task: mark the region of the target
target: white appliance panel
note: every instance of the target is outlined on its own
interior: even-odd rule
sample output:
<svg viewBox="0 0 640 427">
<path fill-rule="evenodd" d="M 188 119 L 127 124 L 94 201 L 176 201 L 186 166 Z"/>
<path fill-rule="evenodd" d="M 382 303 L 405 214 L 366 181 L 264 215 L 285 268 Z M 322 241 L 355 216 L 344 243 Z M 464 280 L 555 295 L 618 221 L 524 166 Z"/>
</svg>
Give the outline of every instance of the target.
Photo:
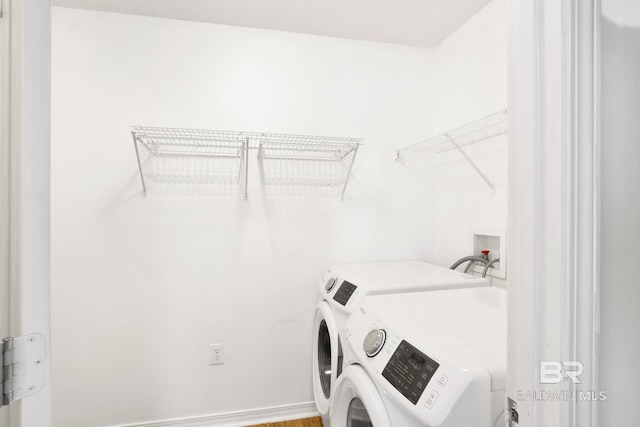
<svg viewBox="0 0 640 427">
<path fill-rule="evenodd" d="M 500 409 L 492 408 L 492 402 L 504 395 L 506 359 L 506 292 L 498 287 L 479 288 L 410 293 L 367 297 L 346 323 L 346 339 L 357 361 L 370 375 L 382 394 L 408 414 L 412 414 L 417 425 L 438 426 L 493 426 Z M 385 330 L 385 340 L 380 352 L 371 358 L 366 355 L 363 344 L 369 332 Z"/>
</svg>

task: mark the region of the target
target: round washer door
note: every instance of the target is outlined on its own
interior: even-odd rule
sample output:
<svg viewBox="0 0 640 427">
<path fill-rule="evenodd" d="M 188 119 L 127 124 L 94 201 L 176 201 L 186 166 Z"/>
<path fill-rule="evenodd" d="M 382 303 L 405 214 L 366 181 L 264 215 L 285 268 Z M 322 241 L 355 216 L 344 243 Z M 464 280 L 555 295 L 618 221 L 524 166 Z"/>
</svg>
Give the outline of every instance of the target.
<svg viewBox="0 0 640 427">
<path fill-rule="evenodd" d="M 344 370 L 335 387 L 330 418 L 330 427 L 392 427 L 382 399 L 374 383 L 364 369 L 358 365 L 349 365 Z"/>
<path fill-rule="evenodd" d="M 321 416 L 326 419 L 328 419 L 332 389 L 334 386 L 342 368 L 342 355 L 336 322 L 331 309 L 328 303 L 323 301 L 318 304 L 316 311 L 314 324 L 313 365 L 313 378 L 315 401 Z"/>
</svg>

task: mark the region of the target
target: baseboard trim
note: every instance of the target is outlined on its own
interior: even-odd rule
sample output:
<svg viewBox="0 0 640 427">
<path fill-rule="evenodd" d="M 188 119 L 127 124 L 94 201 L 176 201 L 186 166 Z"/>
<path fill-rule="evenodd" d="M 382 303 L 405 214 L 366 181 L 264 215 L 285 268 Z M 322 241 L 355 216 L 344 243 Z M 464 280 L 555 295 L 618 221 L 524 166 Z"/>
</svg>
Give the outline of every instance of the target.
<svg viewBox="0 0 640 427">
<path fill-rule="evenodd" d="M 302 403 L 235 412 L 231 412 L 199 416 L 139 423 L 114 425 L 109 427 L 241 427 L 249 425 L 260 424 L 319 416 L 315 402 Z"/>
</svg>

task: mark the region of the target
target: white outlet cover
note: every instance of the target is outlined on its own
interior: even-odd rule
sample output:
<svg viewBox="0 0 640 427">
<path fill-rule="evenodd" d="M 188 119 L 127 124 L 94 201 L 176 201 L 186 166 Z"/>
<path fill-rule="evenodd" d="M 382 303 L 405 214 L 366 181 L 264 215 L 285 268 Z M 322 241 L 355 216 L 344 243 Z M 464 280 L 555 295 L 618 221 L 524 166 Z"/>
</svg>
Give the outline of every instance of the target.
<svg viewBox="0 0 640 427">
<path fill-rule="evenodd" d="M 210 355 L 209 359 L 210 361 L 210 365 L 217 365 L 225 363 L 224 344 L 222 343 L 217 343 L 213 344 L 210 344 Z"/>
</svg>

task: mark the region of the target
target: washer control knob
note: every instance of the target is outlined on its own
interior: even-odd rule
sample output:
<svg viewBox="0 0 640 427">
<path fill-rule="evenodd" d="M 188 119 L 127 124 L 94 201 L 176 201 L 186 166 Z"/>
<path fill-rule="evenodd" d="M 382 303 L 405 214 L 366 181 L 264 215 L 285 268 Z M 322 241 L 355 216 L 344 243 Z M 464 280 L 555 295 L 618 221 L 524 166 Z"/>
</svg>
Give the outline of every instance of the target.
<svg viewBox="0 0 640 427">
<path fill-rule="evenodd" d="M 337 278 L 333 277 L 329 279 L 328 280 L 325 285 L 325 290 L 328 294 L 334 288 L 337 282 Z"/>
<path fill-rule="evenodd" d="M 382 329 L 374 329 L 367 334 L 364 340 L 363 345 L 363 349 L 368 357 L 373 357 L 377 355 L 382 349 L 385 343 L 386 337 L 386 331 Z"/>
</svg>

